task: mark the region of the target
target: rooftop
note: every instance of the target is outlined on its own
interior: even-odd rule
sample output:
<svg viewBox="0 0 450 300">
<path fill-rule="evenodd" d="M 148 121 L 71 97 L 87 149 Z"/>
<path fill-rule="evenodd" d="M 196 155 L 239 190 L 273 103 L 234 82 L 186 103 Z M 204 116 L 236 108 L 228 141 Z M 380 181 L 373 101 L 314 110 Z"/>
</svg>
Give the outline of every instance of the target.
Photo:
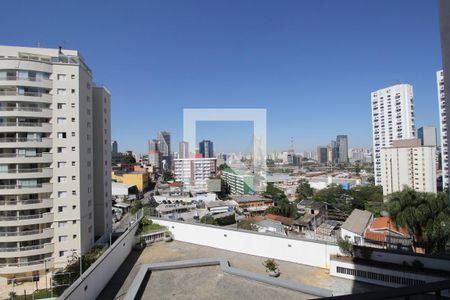
<svg viewBox="0 0 450 300">
<path fill-rule="evenodd" d="M 219 266 L 213 266 L 159 271 L 153 271 L 142 295 L 142 299 L 186 299 L 186 295 L 196 299 L 256 299 L 260 300 L 287 299 L 311 299 L 316 297 L 302 293 L 253 281 L 221 272 Z M 147 247 L 142 251 L 133 251 L 114 276 L 97 299 L 123 299 L 142 264 L 202 258 L 224 257 L 229 261 L 231 266 L 248 271 L 266 275 L 265 269 L 262 264 L 265 258 L 228 251 L 176 241 L 169 243 L 159 242 Z M 277 260 L 281 273 L 280 278 L 304 284 L 332 290 L 334 295 L 371 291 L 376 290 L 376 286 L 333 277 L 330 276 L 328 270 Z"/>
<path fill-rule="evenodd" d="M 354 209 L 350 215 L 340 228 L 342 228 L 354 233 L 356 233 L 362 236 L 370 221 L 372 217 L 372 213 L 368 211 L 356 209 Z"/>
<path fill-rule="evenodd" d="M 239 203 L 250 202 L 256 202 L 260 201 L 269 202 L 273 202 L 273 200 L 271 199 L 256 195 L 231 195 L 230 197 L 235 201 Z"/>
</svg>

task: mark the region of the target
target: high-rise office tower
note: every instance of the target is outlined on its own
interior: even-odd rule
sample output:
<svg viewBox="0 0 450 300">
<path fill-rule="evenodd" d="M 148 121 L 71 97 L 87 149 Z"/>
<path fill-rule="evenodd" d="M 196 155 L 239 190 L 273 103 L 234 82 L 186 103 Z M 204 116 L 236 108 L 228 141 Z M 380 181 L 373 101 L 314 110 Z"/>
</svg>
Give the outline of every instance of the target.
<svg viewBox="0 0 450 300">
<path fill-rule="evenodd" d="M 338 135 L 336 139 L 337 147 L 337 157 L 338 163 L 348 163 L 349 160 L 348 155 L 348 136 L 346 135 Z"/>
<path fill-rule="evenodd" d="M 171 157 L 171 148 L 170 133 L 165 131 L 158 131 L 157 135 L 158 146 L 160 158 L 159 156 L 160 164 L 160 169 L 170 169 L 172 160 Z"/>
<path fill-rule="evenodd" d="M 328 161 L 328 147 L 326 146 L 318 146 L 317 151 L 317 159 L 318 163 L 322 164 L 326 164 Z"/>
<path fill-rule="evenodd" d="M 436 128 L 431 126 L 423 126 L 418 129 L 417 134 L 417 138 L 420 139 L 422 145 L 427 146 L 437 146 L 437 139 Z"/>
<path fill-rule="evenodd" d="M 213 142 L 212 142 L 208 140 L 202 140 L 199 144 L 199 153 L 202 154 L 203 158 L 212 158 L 214 157 L 213 146 Z"/>
<path fill-rule="evenodd" d="M 159 168 L 160 160 L 159 143 L 157 139 L 151 139 L 153 140 L 149 140 L 148 144 L 149 152 L 148 150 L 149 160 L 149 164 L 153 166 L 155 168 Z"/>
<path fill-rule="evenodd" d="M 182 141 L 180 142 L 179 143 L 179 147 L 178 158 L 180 159 L 189 158 L 189 153 L 188 142 Z"/>
<path fill-rule="evenodd" d="M 327 162 L 330 164 L 334 164 L 337 163 L 338 153 L 338 149 L 337 142 L 333 140 L 332 140 L 328 146 Z"/>
<path fill-rule="evenodd" d="M 69 256 L 76 252 L 79 256 L 90 250 L 97 237 L 111 230 L 111 206 L 110 161 L 111 157 L 110 122 L 110 96 L 106 89 L 94 87 L 91 71 L 77 50 L 0 46 L 0 231 L 7 234 L 0 235 L 0 260 L 2 265 L 0 279 L 44 274 L 48 270 L 66 265 Z"/>
<path fill-rule="evenodd" d="M 118 144 L 116 140 L 113 140 L 111 144 L 111 148 L 112 154 L 117 154 L 118 152 Z"/>
<path fill-rule="evenodd" d="M 415 137 L 415 121 L 414 114 L 413 87 L 408 84 L 398 84 L 371 93 L 372 120 L 373 136 L 374 166 L 375 185 L 382 185 L 381 149 L 385 147 L 392 147 L 392 140 L 405 139 L 410 139 Z"/>
<path fill-rule="evenodd" d="M 445 93 L 444 74 L 442 69 L 436 73 L 437 85 L 438 97 L 439 109 L 440 131 L 441 153 L 442 175 L 442 184 L 444 189 L 448 188 L 449 184 L 449 169 L 448 144 L 448 140 L 447 129 L 448 131 L 447 122 L 447 105 L 445 97 Z"/>
</svg>

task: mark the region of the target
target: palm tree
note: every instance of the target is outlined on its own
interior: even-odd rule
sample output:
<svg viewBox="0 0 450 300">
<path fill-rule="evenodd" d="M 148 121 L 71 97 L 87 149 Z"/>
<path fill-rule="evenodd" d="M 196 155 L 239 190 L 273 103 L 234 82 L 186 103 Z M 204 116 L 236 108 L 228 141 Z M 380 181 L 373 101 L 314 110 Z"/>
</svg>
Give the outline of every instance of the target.
<svg viewBox="0 0 450 300">
<path fill-rule="evenodd" d="M 405 227 L 412 237 L 415 244 L 420 243 L 424 243 L 428 252 L 435 254 L 442 253 L 445 249 L 445 245 L 450 237 L 450 211 L 446 193 L 440 193 L 437 194 L 417 192 L 411 189 L 406 189 L 403 191 L 392 194 L 390 201 L 389 213 L 397 226 Z"/>
</svg>

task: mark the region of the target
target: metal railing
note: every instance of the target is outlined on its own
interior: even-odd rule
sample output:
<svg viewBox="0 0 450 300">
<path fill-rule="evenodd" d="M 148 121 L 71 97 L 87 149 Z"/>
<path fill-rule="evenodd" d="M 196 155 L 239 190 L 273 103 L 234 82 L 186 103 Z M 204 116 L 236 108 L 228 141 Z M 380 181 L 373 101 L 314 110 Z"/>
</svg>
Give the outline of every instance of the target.
<svg viewBox="0 0 450 300">
<path fill-rule="evenodd" d="M 39 244 L 41 245 L 36 245 L 20 247 L 12 247 L 0 248 L 0 252 L 19 252 L 35 250 L 42 249 L 48 244 Z"/>
<path fill-rule="evenodd" d="M 34 185 L 24 185 L 26 186 L 20 185 L 0 185 L 0 189 L 16 189 L 33 188 L 40 188 L 44 185 L 40 184 L 36 184 Z"/>
<path fill-rule="evenodd" d="M 20 169 L 9 169 L 4 171 L 0 170 L 0 174 L 5 174 L 24 173 L 42 173 L 43 169 L 44 168 L 36 168 L 22 169 L 18 168 Z"/>
<path fill-rule="evenodd" d="M 42 112 L 44 108 L 28 107 L 7 107 L 3 106 L 2 108 L 0 105 L 0 111 L 18 111 L 35 112 Z M 47 109 L 49 109 L 48 107 Z"/>
<path fill-rule="evenodd" d="M 36 82 L 48 81 L 52 81 L 48 78 L 34 77 L 28 77 L 10 76 L 2 76 L 1 78 L 0 76 L 0 80 L 15 81 L 20 80 Z"/>
<path fill-rule="evenodd" d="M 16 90 L 0 90 L 0 96 L 23 96 L 38 97 L 42 97 L 42 95 L 46 95 L 48 93 L 38 92 L 22 92 L 20 93 Z"/>
<path fill-rule="evenodd" d="M 23 200 L 19 200 L 5 201 L 7 200 L 0 201 L 0 206 L 15 205 L 22 204 L 20 205 L 37 204 L 41 203 L 45 200 L 51 200 L 49 199 L 27 199 Z"/>
<path fill-rule="evenodd" d="M 40 213 L 42 214 L 25 215 L 11 216 L 0 216 L 0 221 L 12 221 L 23 220 L 38 219 L 43 218 L 44 214 Z"/>
<path fill-rule="evenodd" d="M 43 259 L 39 260 L 31 261 L 16 263 L 0 263 L 0 268 L 7 267 L 19 267 L 30 266 L 34 265 L 43 264 L 46 262 L 50 262 L 53 260 L 50 258 L 48 259 Z"/>
<path fill-rule="evenodd" d="M 0 232 L 0 237 L 4 237 L 21 236 L 26 236 L 31 235 L 45 233 L 43 232 L 47 229 L 37 229 L 33 230 L 17 231 L 4 232 Z"/>
<path fill-rule="evenodd" d="M 44 124 L 49 124 L 51 123 L 33 122 L 0 122 L 0 126 L 3 127 L 17 127 L 15 126 L 22 127 L 40 127 Z"/>
<path fill-rule="evenodd" d="M 0 138 L 0 143 L 3 142 L 41 142 L 43 138 L 28 138 L 24 137 L 20 138 L 10 137 L 12 138 Z"/>
</svg>

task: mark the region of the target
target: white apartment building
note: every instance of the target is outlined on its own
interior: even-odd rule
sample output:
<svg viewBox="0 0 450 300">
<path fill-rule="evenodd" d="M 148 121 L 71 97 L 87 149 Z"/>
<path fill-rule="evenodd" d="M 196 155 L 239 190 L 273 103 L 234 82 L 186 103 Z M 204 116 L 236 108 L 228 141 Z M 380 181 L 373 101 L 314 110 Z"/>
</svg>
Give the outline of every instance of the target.
<svg viewBox="0 0 450 300">
<path fill-rule="evenodd" d="M 374 171 L 375 182 L 376 186 L 382 184 L 382 166 L 381 149 L 385 147 L 392 147 L 392 140 L 405 139 L 410 139 L 415 137 L 415 122 L 414 113 L 413 90 L 412 85 L 406 84 L 398 84 L 371 93 L 372 120 L 373 134 Z"/>
<path fill-rule="evenodd" d="M 448 159 L 447 130 L 446 109 L 446 105 L 444 87 L 444 79 L 443 70 L 441 70 L 436 73 L 437 85 L 438 96 L 439 110 L 440 132 L 441 152 L 442 176 L 442 183 L 444 189 L 449 187 L 449 180 Z"/>
<path fill-rule="evenodd" d="M 79 52 L 74 50 L 0 46 L 0 282 L 9 278 L 44 274 L 46 269 L 63 268 L 72 254 L 84 254 L 92 248 L 97 237 L 111 231 L 111 182 L 110 176 L 111 160 L 110 117 L 110 97 L 106 89 L 94 87 L 91 71 L 84 62 Z"/>
<path fill-rule="evenodd" d="M 222 174 L 222 178 L 225 182 L 229 188 L 231 194 L 236 194 L 240 195 L 247 194 L 254 194 L 254 176 L 249 174 L 228 168 L 228 169 L 223 170 Z"/>
<path fill-rule="evenodd" d="M 207 180 L 212 177 L 216 176 L 217 172 L 217 158 L 187 158 L 183 159 L 174 159 L 174 172 L 175 180 L 183 182 L 185 188 L 198 191 L 207 191 Z"/>
<path fill-rule="evenodd" d="M 406 187 L 422 192 L 437 192 L 436 179 L 436 168 L 435 164 L 436 146 L 422 146 L 420 139 L 410 139 L 408 140 L 399 140 L 393 141 L 393 147 L 382 148 L 381 153 L 381 165 L 383 172 L 382 176 L 383 194 L 386 195 L 402 190 Z"/>
</svg>

